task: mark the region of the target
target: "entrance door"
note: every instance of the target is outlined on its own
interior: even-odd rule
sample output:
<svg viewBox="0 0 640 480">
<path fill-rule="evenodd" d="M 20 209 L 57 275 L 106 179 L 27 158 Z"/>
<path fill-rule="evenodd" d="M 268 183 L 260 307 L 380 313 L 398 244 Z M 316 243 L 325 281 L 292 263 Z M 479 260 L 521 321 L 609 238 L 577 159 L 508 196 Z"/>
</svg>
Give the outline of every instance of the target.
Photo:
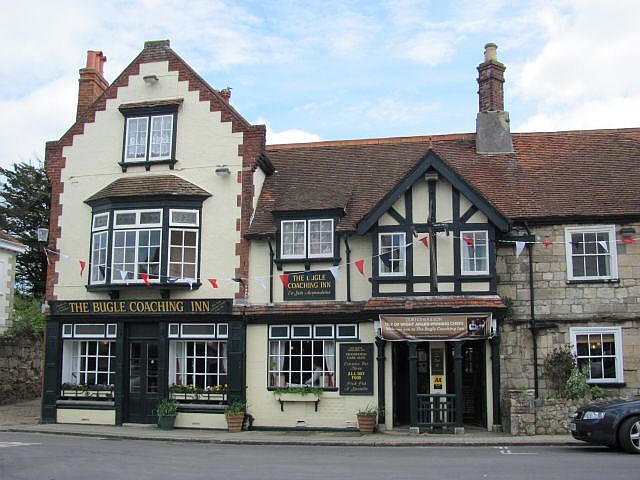
<svg viewBox="0 0 640 480">
<path fill-rule="evenodd" d="M 407 342 L 393 342 L 393 426 L 400 426 L 409 425 L 410 421 L 410 385 L 409 362 L 409 351 Z"/>
<path fill-rule="evenodd" d="M 462 367 L 463 373 L 462 377 L 463 391 L 463 419 L 465 424 L 471 424 L 481 426 L 486 426 L 485 393 L 485 376 L 484 341 L 467 341 L 462 345 L 463 363 Z"/>
<path fill-rule="evenodd" d="M 154 411 L 159 400 L 159 365 L 158 342 L 154 340 L 130 340 L 128 355 L 129 360 L 128 369 L 128 382 L 127 421 L 134 423 L 156 423 Z"/>
</svg>

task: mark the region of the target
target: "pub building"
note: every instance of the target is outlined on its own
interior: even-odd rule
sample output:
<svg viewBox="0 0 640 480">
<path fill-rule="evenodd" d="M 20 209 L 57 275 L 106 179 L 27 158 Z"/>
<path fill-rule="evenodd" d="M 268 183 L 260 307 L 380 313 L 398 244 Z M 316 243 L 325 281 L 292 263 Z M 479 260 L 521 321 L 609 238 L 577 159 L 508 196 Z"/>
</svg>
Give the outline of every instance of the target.
<svg viewBox="0 0 640 480">
<path fill-rule="evenodd" d="M 634 235 L 638 224 L 638 169 L 629 163 L 640 141 L 638 129 L 511 135 L 503 101 L 504 66 L 496 59 L 496 45 L 488 44 L 478 69 L 479 103 L 476 133 L 265 146 L 265 127 L 249 124 L 230 104 L 231 90 L 214 90 L 163 41 L 154 41 L 110 84 L 103 78 L 103 52 L 88 51 L 87 67 L 80 70 L 77 122 L 58 141 L 46 144 L 46 167 L 52 186 L 47 293 L 46 359 L 42 416 L 44 422 L 103 424 L 155 423 L 153 411 L 162 398 L 178 401 L 177 427 L 225 428 L 224 409 L 230 402 L 244 401 L 253 429 L 354 429 L 359 410 L 377 409 L 379 430 L 464 431 L 465 425 L 494 430 L 510 423 L 509 396 L 513 391 L 544 395 L 539 369 L 545 353 L 563 342 L 576 351 L 580 365 L 589 367 L 589 382 L 622 393 L 639 389 L 640 379 L 628 370 L 639 362 L 634 346 L 638 303 L 629 300 L 640 283 L 631 267 L 640 257 Z M 594 195 L 582 194 L 582 186 L 596 182 L 606 198 L 621 198 L 619 206 L 599 203 Z M 619 183 L 602 183 L 593 174 L 614 165 L 620 172 Z M 603 154 L 595 154 L 584 145 L 598 145 Z"/>
</svg>

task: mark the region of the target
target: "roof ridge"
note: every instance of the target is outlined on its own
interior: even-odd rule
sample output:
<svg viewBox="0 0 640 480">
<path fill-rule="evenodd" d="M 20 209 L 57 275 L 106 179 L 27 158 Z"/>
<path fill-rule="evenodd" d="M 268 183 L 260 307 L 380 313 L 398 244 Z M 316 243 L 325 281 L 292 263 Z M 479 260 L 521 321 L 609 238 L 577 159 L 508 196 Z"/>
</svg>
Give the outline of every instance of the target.
<svg viewBox="0 0 640 480">
<path fill-rule="evenodd" d="M 625 128 L 613 128 L 591 129 L 558 130 L 554 131 L 545 131 L 523 132 L 512 132 L 512 135 L 519 136 L 546 135 L 578 134 L 603 133 L 640 133 L 640 127 L 627 127 Z"/>
<path fill-rule="evenodd" d="M 393 137 L 387 137 L 363 139 L 337 140 L 280 144 L 266 144 L 266 150 L 277 150 L 297 148 L 305 148 L 343 146 L 386 144 L 411 143 L 428 143 L 432 141 L 463 140 L 471 140 L 475 138 L 475 133 L 458 133 L 454 134 L 425 135 L 421 136 Z"/>
</svg>

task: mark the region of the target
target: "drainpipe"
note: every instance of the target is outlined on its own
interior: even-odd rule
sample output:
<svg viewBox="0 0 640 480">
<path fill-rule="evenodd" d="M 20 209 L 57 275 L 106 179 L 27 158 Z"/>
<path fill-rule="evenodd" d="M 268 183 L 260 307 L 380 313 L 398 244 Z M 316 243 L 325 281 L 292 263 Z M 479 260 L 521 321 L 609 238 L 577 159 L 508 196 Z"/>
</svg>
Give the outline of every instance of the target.
<svg viewBox="0 0 640 480">
<path fill-rule="evenodd" d="M 350 279 L 350 255 L 351 251 L 348 240 L 348 236 L 345 234 L 344 240 L 346 256 L 346 269 L 347 283 L 346 290 L 347 302 L 351 302 Z"/>
<path fill-rule="evenodd" d="M 269 289 L 269 303 L 273 303 L 273 274 L 274 256 L 274 252 L 273 247 L 270 240 L 268 241 L 270 257 L 269 274 L 270 278 Z"/>
<path fill-rule="evenodd" d="M 528 242 L 529 264 L 529 278 L 530 300 L 531 333 L 532 334 L 533 350 L 534 385 L 535 398 L 538 399 L 539 395 L 538 366 L 537 335 L 537 329 L 535 313 L 534 279 L 533 272 L 533 244 Z M 532 236 L 527 222 L 525 220 L 524 225 L 528 235 Z"/>
</svg>

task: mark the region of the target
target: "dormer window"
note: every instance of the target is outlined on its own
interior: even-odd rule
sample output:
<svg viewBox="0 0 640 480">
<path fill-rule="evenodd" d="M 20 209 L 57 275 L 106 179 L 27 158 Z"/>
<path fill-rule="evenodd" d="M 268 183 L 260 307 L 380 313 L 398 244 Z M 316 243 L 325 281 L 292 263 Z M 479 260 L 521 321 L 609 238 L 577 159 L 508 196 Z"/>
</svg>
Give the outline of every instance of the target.
<svg viewBox="0 0 640 480">
<path fill-rule="evenodd" d="M 180 101 L 174 100 L 165 102 L 150 102 L 139 104 L 126 104 L 119 107 L 125 118 L 125 126 L 122 159 L 121 165 L 124 172 L 128 166 L 143 165 L 149 170 L 151 164 L 168 164 L 172 167 L 175 162 L 175 148 L 177 117 L 177 112 Z"/>
<path fill-rule="evenodd" d="M 307 220 L 281 220 L 281 244 L 280 253 L 282 259 L 330 258 L 334 256 L 334 219 L 311 219 Z"/>
</svg>

